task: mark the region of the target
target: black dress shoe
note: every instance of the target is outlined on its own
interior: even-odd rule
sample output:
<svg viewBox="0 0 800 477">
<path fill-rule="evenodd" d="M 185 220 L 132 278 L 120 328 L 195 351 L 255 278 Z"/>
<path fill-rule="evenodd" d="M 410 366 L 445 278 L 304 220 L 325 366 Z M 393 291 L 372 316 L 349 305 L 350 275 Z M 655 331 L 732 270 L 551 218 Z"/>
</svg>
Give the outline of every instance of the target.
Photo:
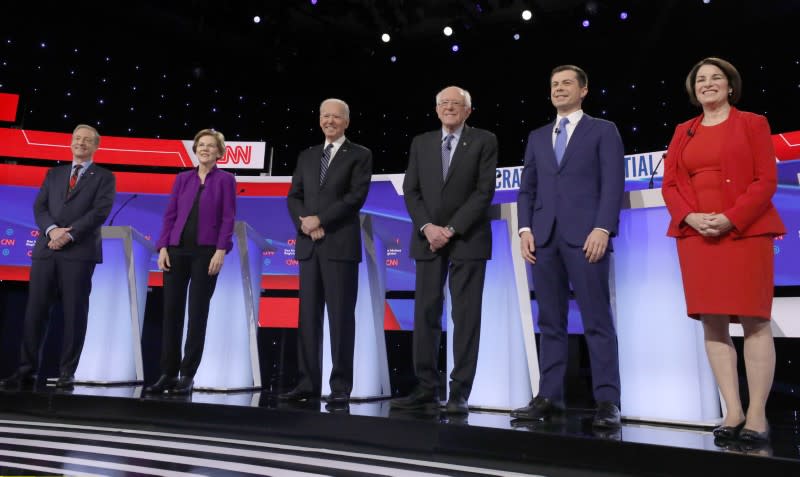
<svg viewBox="0 0 800 477">
<path fill-rule="evenodd" d="M 24 374 L 17 372 L 1 380 L 0 381 L 0 388 L 8 389 L 23 388 L 33 387 L 36 381 L 36 377 L 31 374 Z"/>
<path fill-rule="evenodd" d="M 332 392 L 327 396 L 326 401 L 330 404 L 344 404 L 349 403 L 350 397 L 348 393 L 344 392 Z"/>
<path fill-rule="evenodd" d="M 621 417 L 619 408 L 615 403 L 608 401 L 602 401 L 598 403 L 598 408 L 595 416 L 593 420 L 592 425 L 596 427 L 607 428 L 617 428 L 621 426 Z"/>
<path fill-rule="evenodd" d="M 391 407 L 397 409 L 421 409 L 439 406 L 439 399 L 437 391 L 426 389 L 421 387 L 417 387 L 408 396 L 396 398 L 391 400 Z"/>
<path fill-rule="evenodd" d="M 161 375 L 159 379 L 153 384 L 148 386 L 144 389 L 144 393 L 149 394 L 160 394 L 165 392 L 173 388 L 177 382 L 177 377 L 165 375 Z"/>
<path fill-rule="evenodd" d="M 469 409 L 467 399 L 463 396 L 459 394 L 451 394 L 446 404 L 445 409 L 446 414 L 469 414 Z"/>
<path fill-rule="evenodd" d="M 512 418 L 527 420 L 536 420 L 541 421 L 551 417 L 563 414 L 564 410 L 563 403 L 552 400 L 541 396 L 537 396 L 525 407 L 513 410 L 510 414 Z"/>
<path fill-rule="evenodd" d="M 326 411 L 333 414 L 349 414 L 350 410 L 349 401 L 339 402 L 334 402 L 328 401 L 325 406 Z"/>
<path fill-rule="evenodd" d="M 282 401 L 289 401 L 296 402 L 308 400 L 312 400 L 319 399 L 320 395 L 311 391 L 306 390 L 298 388 L 295 388 L 292 390 L 278 395 L 278 399 Z"/>
<path fill-rule="evenodd" d="M 70 388 L 74 386 L 75 380 L 74 375 L 70 374 L 61 374 L 55 384 L 56 388 Z"/>
<path fill-rule="evenodd" d="M 188 395 L 192 393 L 193 389 L 193 376 L 181 376 L 177 381 L 177 383 L 170 389 L 165 392 L 170 395 Z"/>
<path fill-rule="evenodd" d="M 770 438 L 770 429 L 768 424 L 767 429 L 763 432 L 758 432 L 750 429 L 742 428 L 738 435 L 738 440 L 744 443 L 755 444 L 764 444 L 769 442 Z"/>
<path fill-rule="evenodd" d="M 745 424 L 745 419 L 741 423 L 735 426 L 719 426 L 715 428 L 712 432 L 715 438 L 732 440 L 737 438 L 740 432 L 743 428 Z"/>
</svg>

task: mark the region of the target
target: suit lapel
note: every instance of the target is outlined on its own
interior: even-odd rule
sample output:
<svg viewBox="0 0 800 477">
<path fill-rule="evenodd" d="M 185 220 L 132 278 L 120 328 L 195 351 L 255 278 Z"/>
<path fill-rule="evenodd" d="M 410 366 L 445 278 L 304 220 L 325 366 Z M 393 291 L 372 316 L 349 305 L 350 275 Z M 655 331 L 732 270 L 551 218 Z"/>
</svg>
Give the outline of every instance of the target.
<svg viewBox="0 0 800 477">
<path fill-rule="evenodd" d="M 69 194 L 67 197 L 67 201 L 74 199 L 85 187 L 88 187 L 88 184 L 94 179 L 95 171 L 93 167 L 89 165 L 89 167 L 80 178 L 75 187 Z M 71 174 L 71 169 L 70 167 L 67 177 L 66 183 L 68 188 L 69 177 Z"/>
<path fill-rule="evenodd" d="M 452 156 L 448 169 L 447 176 L 443 180 L 443 186 L 446 185 L 450 177 L 452 177 L 453 171 L 464 159 L 471 144 L 470 137 L 470 128 L 465 124 L 458 142 L 455 146 L 455 150 Z M 440 156 L 441 152 L 442 144 L 439 144 Z"/>
<path fill-rule="evenodd" d="M 324 187 L 330 179 L 331 175 L 337 172 L 342 167 L 341 162 L 346 160 L 349 154 L 350 144 L 349 140 L 345 140 L 345 141 L 336 152 L 334 158 L 329 162 L 329 166 L 327 171 L 325 180 L 320 186 L 320 188 Z M 319 157 L 322 158 L 322 146 L 319 152 Z"/>
<path fill-rule="evenodd" d="M 593 124 L 593 118 L 587 114 L 584 113 L 574 130 L 567 144 L 564 155 L 560 164 L 559 169 L 563 169 L 575 150 L 579 148 L 579 144 L 588 133 Z M 553 151 L 553 156 L 555 159 L 555 154 Z"/>
</svg>

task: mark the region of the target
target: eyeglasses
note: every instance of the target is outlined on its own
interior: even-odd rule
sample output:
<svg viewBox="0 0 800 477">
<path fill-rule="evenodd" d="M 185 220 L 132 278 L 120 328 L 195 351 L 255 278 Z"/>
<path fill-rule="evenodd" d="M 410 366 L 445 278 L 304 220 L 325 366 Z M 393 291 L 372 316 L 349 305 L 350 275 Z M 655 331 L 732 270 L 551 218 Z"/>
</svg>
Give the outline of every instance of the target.
<svg viewBox="0 0 800 477">
<path fill-rule="evenodd" d="M 325 114 L 320 114 L 320 118 L 323 119 L 329 119 L 340 120 L 344 119 L 344 116 L 336 114 L 328 113 L 323 113 Z"/>
<path fill-rule="evenodd" d="M 460 107 L 464 105 L 465 103 L 461 101 L 453 100 L 442 100 L 437 103 L 437 105 L 446 107 L 451 106 L 456 107 Z"/>
</svg>

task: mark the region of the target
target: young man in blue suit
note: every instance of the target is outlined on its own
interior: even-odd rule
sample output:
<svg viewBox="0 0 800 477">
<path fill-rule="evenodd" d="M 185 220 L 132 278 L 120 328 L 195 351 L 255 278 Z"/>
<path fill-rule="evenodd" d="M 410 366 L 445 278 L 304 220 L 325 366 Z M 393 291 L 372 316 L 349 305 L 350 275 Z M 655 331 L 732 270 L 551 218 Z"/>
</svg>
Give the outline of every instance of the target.
<svg viewBox="0 0 800 477">
<path fill-rule="evenodd" d="M 551 100 L 557 111 L 556 121 L 531 132 L 526 146 L 525 161 L 518 198 L 518 214 L 522 255 L 532 266 L 532 274 L 539 310 L 538 322 L 540 329 L 540 380 L 539 393 L 528 406 L 512 411 L 512 418 L 542 420 L 563 412 L 564 380 L 568 355 L 567 311 L 571 283 L 581 312 L 591 363 L 593 392 L 598 408 L 593 424 L 599 427 L 618 427 L 620 423 L 620 386 L 617 337 L 610 306 L 609 267 L 610 238 L 616 234 L 624 189 L 624 158 L 623 145 L 616 126 L 608 121 L 591 117 L 582 111 L 581 105 L 588 92 L 588 77 L 582 69 L 571 64 L 554 68 L 550 77 Z"/>
<path fill-rule="evenodd" d="M 28 300 L 24 322 L 20 364 L 16 373 L 0 382 L 0 387 L 29 386 L 35 382 L 43 338 L 45 334 L 51 304 L 59 296 L 63 307 L 64 326 L 62 351 L 59 364 L 60 372 L 56 387 L 71 387 L 84 342 L 87 324 L 92 277 L 96 264 L 102 262 L 101 228 L 112 208 L 115 196 L 115 177 L 110 171 L 95 164 L 93 158 L 99 146 L 100 137 L 96 129 L 87 125 L 78 125 L 73 131 L 71 143 L 72 162 L 49 170 L 34 202 L 34 217 L 40 232 L 32 252 Z"/>
</svg>

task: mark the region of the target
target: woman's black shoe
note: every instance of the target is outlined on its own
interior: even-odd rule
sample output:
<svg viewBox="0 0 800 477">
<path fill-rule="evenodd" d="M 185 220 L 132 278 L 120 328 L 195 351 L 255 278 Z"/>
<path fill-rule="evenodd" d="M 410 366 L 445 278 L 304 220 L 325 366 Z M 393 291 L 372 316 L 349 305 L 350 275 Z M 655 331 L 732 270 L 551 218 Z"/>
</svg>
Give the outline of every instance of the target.
<svg viewBox="0 0 800 477">
<path fill-rule="evenodd" d="M 746 443 L 761 444 L 769 442 L 770 438 L 770 429 L 768 424 L 767 429 L 763 432 L 758 432 L 750 429 L 744 428 L 741 430 L 738 436 L 739 440 Z"/>
<path fill-rule="evenodd" d="M 719 426 L 713 430 L 713 434 L 715 438 L 724 439 L 736 439 L 740 434 L 744 426 L 746 421 L 743 420 L 739 425 L 735 426 Z"/>
<path fill-rule="evenodd" d="M 147 394 L 160 394 L 166 392 L 170 390 L 176 385 L 178 381 L 177 377 L 165 375 L 161 375 L 159 379 L 153 384 L 145 388 L 144 391 Z"/>
</svg>

